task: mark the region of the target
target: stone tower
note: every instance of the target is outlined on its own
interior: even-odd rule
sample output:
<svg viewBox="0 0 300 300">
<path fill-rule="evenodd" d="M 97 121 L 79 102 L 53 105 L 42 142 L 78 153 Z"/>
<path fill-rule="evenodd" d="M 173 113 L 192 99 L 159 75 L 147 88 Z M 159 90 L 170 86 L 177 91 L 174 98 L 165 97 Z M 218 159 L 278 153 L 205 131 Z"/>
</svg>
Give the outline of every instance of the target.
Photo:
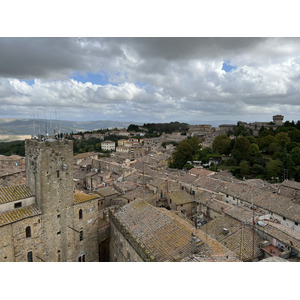
<svg viewBox="0 0 300 300">
<path fill-rule="evenodd" d="M 283 122 L 284 116 L 280 115 L 276 115 L 274 116 L 273 117 L 273 122 L 276 124 L 274 125 L 281 126 L 283 125 Z"/>
<path fill-rule="evenodd" d="M 61 139 L 33 140 L 25 140 L 26 170 L 26 183 L 35 194 L 36 199 L 36 203 L 42 212 L 41 220 L 42 224 L 42 255 L 41 259 L 45 261 L 74 261 L 74 242 L 78 234 L 74 228 L 73 211 L 73 145 L 72 141 Z"/>
</svg>

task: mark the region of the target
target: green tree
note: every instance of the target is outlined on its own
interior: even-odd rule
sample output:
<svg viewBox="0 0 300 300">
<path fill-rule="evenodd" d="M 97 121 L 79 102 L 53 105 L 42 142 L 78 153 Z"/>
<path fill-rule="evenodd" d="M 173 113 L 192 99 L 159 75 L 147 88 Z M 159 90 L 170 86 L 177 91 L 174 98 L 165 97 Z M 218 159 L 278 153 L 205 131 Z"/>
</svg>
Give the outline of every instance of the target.
<svg viewBox="0 0 300 300">
<path fill-rule="evenodd" d="M 268 178 L 272 178 L 281 177 L 281 176 L 283 172 L 284 167 L 282 161 L 278 160 L 270 160 L 266 165 L 267 174 Z"/>
<path fill-rule="evenodd" d="M 257 139 L 257 143 L 259 147 L 262 151 L 268 152 L 269 150 L 269 145 L 272 143 L 276 143 L 276 141 L 275 137 L 271 135 L 268 135 Z"/>
<path fill-rule="evenodd" d="M 245 176 L 249 174 L 250 166 L 249 168 L 249 163 L 247 161 L 243 160 L 242 162 L 241 160 L 239 167 L 240 165 L 240 175 L 244 177 Z"/>
<path fill-rule="evenodd" d="M 224 134 L 217 136 L 214 140 L 212 145 L 212 149 L 214 153 L 223 154 L 228 155 L 230 152 L 230 147 L 231 139 L 225 134 Z"/>
<path fill-rule="evenodd" d="M 296 165 L 300 165 L 300 147 L 295 147 L 297 148 L 293 148 L 290 153 L 291 157 L 293 161 Z"/>
<path fill-rule="evenodd" d="M 288 134 L 291 140 L 291 142 L 293 142 L 300 143 L 300 130 L 296 130 L 298 129 L 295 130 L 288 133 Z"/>
<path fill-rule="evenodd" d="M 289 133 L 284 132 L 280 132 L 275 135 L 276 142 L 280 145 L 280 146 L 282 150 L 285 146 L 286 148 L 287 143 L 291 142 L 290 141 L 290 138 L 288 134 Z"/>
<path fill-rule="evenodd" d="M 208 163 L 209 161 L 209 155 L 212 154 L 212 149 L 210 147 L 206 147 L 202 149 L 199 152 L 198 158 L 203 162 L 201 163 Z"/>
<path fill-rule="evenodd" d="M 239 136 L 236 140 L 234 147 L 232 151 L 232 154 L 238 161 L 239 162 L 243 160 L 248 160 L 249 156 L 249 150 L 250 144 L 249 140 L 245 137 L 243 136 Z"/>
<path fill-rule="evenodd" d="M 178 143 L 172 156 L 172 161 L 170 165 L 170 167 L 177 168 L 181 169 L 186 165 L 187 161 L 193 161 L 195 157 L 199 156 L 199 154 L 201 147 L 199 139 L 195 137 L 193 137 L 189 139 L 186 139 Z"/>
</svg>

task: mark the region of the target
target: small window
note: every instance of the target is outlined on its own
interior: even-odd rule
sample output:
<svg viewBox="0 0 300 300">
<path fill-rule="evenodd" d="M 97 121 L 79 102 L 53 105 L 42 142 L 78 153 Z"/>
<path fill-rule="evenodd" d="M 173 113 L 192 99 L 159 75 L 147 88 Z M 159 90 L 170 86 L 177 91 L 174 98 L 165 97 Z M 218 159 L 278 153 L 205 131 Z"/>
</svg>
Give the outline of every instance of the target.
<svg viewBox="0 0 300 300">
<path fill-rule="evenodd" d="M 82 255 L 78 257 L 78 262 L 85 262 L 85 254 Z"/>
<path fill-rule="evenodd" d="M 61 257 L 60 250 L 57 251 L 58 258 L 58 262 L 62 261 L 61 260 Z"/>
<path fill-rule="evenodd" d="M 33 258 L 32 251 L 31 251 L 27 253 L 27 261 L 29 262 L 33 262 Z"/>
<path fill-rule="evenodd" d="M 61 231 L 57 232 L 57 235 L 60 235 L 61 233 Z"/>
<path fill-rule="evenodd" d="M 27 226 L 25 230 L 26 236 L 26 238 L 30 238 L 31 236 L 31 227 L 29 226 Z"/>
<path fill-rule="evenodd" d="M 80 230 L 80 241 L 84 240 L 83 239 L 83 230 Z"/>
<path fill-rule="evenodd" d="M 172 199 L 170 197 L 170 203 L 172 203 Z"/>
<path fill-rule="evenodd" d="M 59 214 L 58 213 L 57 218 L 60 218 L 62 216 Z"/>
<path fill-rule="evenodd" d="M 22 202 L 18 202 L 14 204 L 14 208 L 18 208 L 22 207 Z"/>
<path fill-rule="evenodd" d="M 286 220 L 286 217 L 283 217 L 283 220 Z"/>
<path fill-rule="evenodd" d="M 82 219 L 83 215 L 82 209 L 80 209 L 79 212 L 79 219 Z"/>
<path fill-rule="evenodd" d="M 58 178 L 60 177 L 59 170 L 56 171 L 57 175 L 57 179 Z"/>
<path fill-rule="evenodd" d="M 298 222 L 295 222 L 295 225 L 298 226 Z"/>
</svg>

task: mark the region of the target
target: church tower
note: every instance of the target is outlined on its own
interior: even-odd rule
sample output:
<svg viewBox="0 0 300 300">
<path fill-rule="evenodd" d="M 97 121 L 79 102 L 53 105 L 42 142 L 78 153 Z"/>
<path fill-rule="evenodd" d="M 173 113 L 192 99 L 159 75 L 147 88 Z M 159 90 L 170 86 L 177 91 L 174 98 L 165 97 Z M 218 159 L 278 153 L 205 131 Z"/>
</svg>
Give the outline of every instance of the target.
<svg viewBox="0 0 300 300">
<path fill-rule="evenodd" d="M 41 218 L 42 226 L 42 260 L 55 262 L 60 261 L 74 261 L 74 242 L 79 232 L 74 228 L 73 211 L 73 142 L 68 140 L 55 138 L 42 138 L 38 139 L 25 140 L 26 170 L 26 184 L 35 194 L 37 205 L 42 212 Z"/>
</svg>

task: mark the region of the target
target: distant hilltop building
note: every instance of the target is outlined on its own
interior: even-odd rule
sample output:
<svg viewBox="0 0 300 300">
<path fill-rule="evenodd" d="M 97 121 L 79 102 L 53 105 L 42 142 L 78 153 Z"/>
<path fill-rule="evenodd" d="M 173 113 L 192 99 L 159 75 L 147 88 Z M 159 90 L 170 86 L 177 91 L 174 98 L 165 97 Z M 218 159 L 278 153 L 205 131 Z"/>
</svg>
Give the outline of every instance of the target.
<svg viewBox="0 0 300 300">
<path fill-rule="evenodd" d="M 282 126 L 283 124 L 283 122 L 284 116 L 280 115 L 277 115 L 273 116 L 273 122 L 274 122 L 276 126 Z"/>
<path fill-rule="evenodd" d="M 278 129 L 276 128 L 283 125 L 283 122 L 284 116 L 280 115 L 276 115 L 274 116 L 273 117 L 273 123 L 271 122 L 260 122 L 248 123 L 240 121 L 239 120 L 238 125 L 241 126 L 241 125 L 248 129 L 252 129 L 254 135 L 258 135 L 260 129 L 263 127 L 266 129 L 270 129 L 271 128 L 275 130 Z"/>
</svg>

